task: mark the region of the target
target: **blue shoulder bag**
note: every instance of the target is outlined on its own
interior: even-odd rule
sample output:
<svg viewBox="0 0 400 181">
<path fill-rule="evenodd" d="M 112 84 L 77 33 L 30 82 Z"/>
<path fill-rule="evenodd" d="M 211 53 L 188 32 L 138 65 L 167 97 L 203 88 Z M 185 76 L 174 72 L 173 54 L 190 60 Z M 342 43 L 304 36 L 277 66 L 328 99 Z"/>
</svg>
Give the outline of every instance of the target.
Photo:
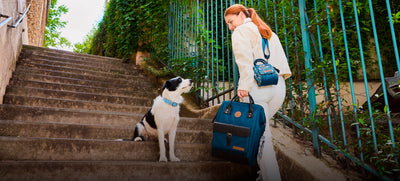
<svg viewBox="0 0 400 181">
<path fill-rule="evenodd" d="M 254 62 L 254 68 L 253 66 L 254 73 L 254 77 L 259 87 L 263 86 L 276 85 L 278 82 L 278 77 L 279 69 L 278 69 L 274 67 L 270 64 L 268 62 L 270 55 L 268 40 L 262 37 L 263 49 L 265 59 L 256 59 Z M 265 44 L 266 44 L 268 49 L 269 55 L 265 55 Z"/>
</svg>

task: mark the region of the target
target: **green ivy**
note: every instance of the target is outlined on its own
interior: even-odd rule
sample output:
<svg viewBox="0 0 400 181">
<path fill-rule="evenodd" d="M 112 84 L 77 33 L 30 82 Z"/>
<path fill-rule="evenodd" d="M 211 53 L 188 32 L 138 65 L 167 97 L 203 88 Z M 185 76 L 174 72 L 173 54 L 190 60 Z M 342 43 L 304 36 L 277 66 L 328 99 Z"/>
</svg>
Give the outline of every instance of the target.
<svg viewBox="0 0 400 181">
<path fill-rule="evenodd" d="M 93 38 L 93 45 L 90 51 L 93 54 L 115 57 L 121 58 L 125 60 L 130 60 L 133 54 L 137 51 L 147 51 L 159 54 L 159 57 L 163 57 L 167 58 L 167 43 L 166 39 L 167 35 L 167 18 L 169 5 L 169 1 L 157 0 L 153 1 L 137 0 L 111 0 L 106 8 L 105 14 L 103 19 L 99 24 L 98 30 Z"/>
</svg>

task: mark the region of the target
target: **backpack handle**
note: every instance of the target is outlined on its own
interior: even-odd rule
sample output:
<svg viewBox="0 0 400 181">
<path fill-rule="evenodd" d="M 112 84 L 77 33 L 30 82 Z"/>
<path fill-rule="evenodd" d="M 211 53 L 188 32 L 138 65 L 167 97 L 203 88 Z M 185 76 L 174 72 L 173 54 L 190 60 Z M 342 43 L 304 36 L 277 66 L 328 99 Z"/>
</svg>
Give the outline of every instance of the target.
<svg viewBox="0 0 400 181">
<path fill-rule="evenodd" d="M 254 104 L 254 101 L 251 95 L 249 93 L 249 101 L 250 99 L 249 107 L 249 111 L 247 116 L 248 118 L 252 118 L 253 116 L 254 110 L 253 112 L 252 104 Z M 232 101 L 236 100 L 238 98 L 237 93 L 231 100 L 227 107 L 225 108 L 224 113 L 226 114 L 230 114 L 231 110 L 231 105 Z"/>
</svg>

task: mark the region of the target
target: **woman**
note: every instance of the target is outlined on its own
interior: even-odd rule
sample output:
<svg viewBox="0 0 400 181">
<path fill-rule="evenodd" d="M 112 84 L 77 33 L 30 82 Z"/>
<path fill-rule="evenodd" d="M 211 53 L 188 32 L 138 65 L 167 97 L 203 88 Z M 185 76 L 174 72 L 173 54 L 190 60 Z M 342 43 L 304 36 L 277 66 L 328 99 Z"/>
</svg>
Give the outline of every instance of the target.
<svg viewBox="0 0 400 181">
<path fill-rule="evenodd" d="M 227 24 L 232 32 L 232 47 L 235 57 L 235 61 L 238 66 L 240 76 L 238 86 L 237 94 L 242 99 L 251 94 L 256 104 L 260 105 L 264 108 L 266 119 L 266 125 L 263 137 L 261 139 L 260 143 L 264 141 L 261 155 L 259 155 L 258 163 L 261 171 L 259 177 L 261 176 L 263 180 L 280 180 L 280 174 L 272 142 L 269 121 L 282 105 L 285 98 L 286 87 L 284 81 L 292 75 L 286 57 L 279 39 L 275 33 L 273 33 L 266 23 L 259 17 L 254 9 L 245 7 L 239 4 L 236 4 L 226 9 L 224 16 Z M 253 64 L 255 59 L 260 58 L 264 59 L 264 55 L 261 36 L 268 39 L 270 55 L 268 62 L 280 70 L 279 77 L 277 85 L 259 87 L 254 79 Z M 265 48 L 267 52 L 269 48 Z"/>
</svg>

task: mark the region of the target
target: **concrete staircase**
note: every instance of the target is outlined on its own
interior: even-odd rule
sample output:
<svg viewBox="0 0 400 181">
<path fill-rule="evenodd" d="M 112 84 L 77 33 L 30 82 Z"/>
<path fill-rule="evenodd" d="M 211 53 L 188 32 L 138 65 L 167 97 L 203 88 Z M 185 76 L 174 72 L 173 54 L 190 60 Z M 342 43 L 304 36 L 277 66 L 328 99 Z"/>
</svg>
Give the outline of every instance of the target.
<svg viewBox="0 0 400 181">
<path fill-rule="evenodd" d="M 254 179 L 254 171 L 248 167 L 216 159 L 210 156 L 212 129 L 211 120 L 181 117 L 176 139 L 176 155 L 183 161 L 163 163 L 158 162 L 158 142 L 144 142 L 114 141 L 118 139 L 131 139 L 135 125 L 150 107 L 154 98 L 158 95 L 159 87 L 152 84 L 149 78 L 143 75 L 138 68 L 133 65 L 123 63 L 118 59 L 74 53 L 29 46 L 24 46 L 15 72 L 4 97 L 4 104 L 0 105 L 0 180 L 245 180 Z"/>
</svg>

